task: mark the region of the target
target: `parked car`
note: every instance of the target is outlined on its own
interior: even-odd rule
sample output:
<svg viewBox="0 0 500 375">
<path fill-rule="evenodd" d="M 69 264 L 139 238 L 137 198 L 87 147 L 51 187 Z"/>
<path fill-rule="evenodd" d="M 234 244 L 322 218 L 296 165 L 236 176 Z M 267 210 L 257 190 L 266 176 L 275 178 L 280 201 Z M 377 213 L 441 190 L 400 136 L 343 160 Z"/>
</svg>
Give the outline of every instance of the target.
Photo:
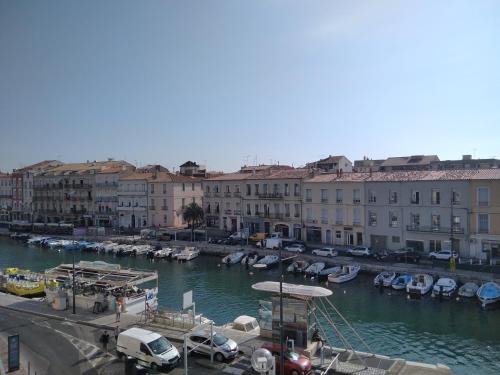
<svg viewBox="0 0 500 375">
<path fill-rule="evenodd" d="M 357 246 L 353 248 L 348 250 L 348 252 L 350 255 L 357 256 L 362 256 L 367 257 L 372 256 L 372 252 L 371 248 L 363 246 Z"/>
<path fill-rule="evenodd" d="M 419 263 L 422 255 L 422 253 L 415 251 L 412 249 L 401 249 L 396 251 L 392 254 L 395 260 L 399 262 L 410 262 Z"/>
<path fill-rule="evenodd" d="M 290 351 L 285 348 L 286 350 L 284 357 L 284 375 L 305 375 L 310 373 L 312 366 L 312 364 L 309 358 L 305 356 L 292 351 Z M 264 343 L 262 348 L 269 350 L 276 359 L 276 373 L 279 373 L 280 365 L 280 359 L 281 349 L 279 343 Z"/>
<path fill-rule="evenodd" d="M 302 253 L 305 252 L 306 249 L 304 245 L 298 243 L 294 243 L 285 247 L 284 250 L 292 252 Z"/>
<path fill-rule="evenodd" d="M 213 334 L 213 347 L 210 339 L 211 335 L 210 331 L 203 331 L 205 330 L 192 333 L 186 338 L 188 350 L 192 350 L 194 352 L 206 355 L 210 355 L 213 349 L 215 360 L 221 362 L 225 360 L 234 358 L 238 353 L 239 349 L 237 343 L 233 340 L 221 334 L 214 331 Z"/>
<path fill-rule="evenodd" d="M 429 258 L 431 259 L 446 260 L 450 260 L 451 257 L 457 257 L 457 253 L 450 250 L 444 250 L 435 252 L 437 251 L 431 252 L 429 254 Z"/>
<path fill-rule="evenodd" d="M 334 248 L 330 247 L 323 247 L 325 248 L 316 249 L 312 251 L 313 256 L 314 255 L 328 257 L 333 257 L 338 255 L 338 253 Z"/>
<path fill-rule="evenodd" d="M 241 232 L 239 231 L 230 235 L 229 238 L 230 238 L 234 240 L 246 240 L 247 236 L 245 232 Z"/>
<path fill-rule="evenodd" d="M 117 340 L 117 344 L 116 348 L 119 358 L 126 356 L 130 356 L 136 358 L 139 364 L 152 368 L 155 372 L 159 369 L 168 369 L 176 366 L 180 358 L 178 350 L 164 337 L 157 333 L 139 328 L 132 328 L 120 333 Z"/>
</svg>

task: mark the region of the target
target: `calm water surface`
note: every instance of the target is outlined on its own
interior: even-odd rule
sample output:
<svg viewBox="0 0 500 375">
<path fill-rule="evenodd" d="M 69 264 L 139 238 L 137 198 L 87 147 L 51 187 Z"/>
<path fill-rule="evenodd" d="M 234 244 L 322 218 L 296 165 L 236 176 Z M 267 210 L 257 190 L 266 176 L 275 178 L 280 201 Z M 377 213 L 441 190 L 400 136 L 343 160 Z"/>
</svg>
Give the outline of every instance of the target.
<svg viewBox="0 0 500 375">
<path fill-rule="evenodd" d="M 484 311 L 473 301 L 439 301 L 427 297 L 421 300 L 407 300 L 404 294 L 385 290 L 381 293 L 372 286 L 372 277 L 362 275 L 348 284 L 328 286 L 333 290 L 332 302 L 358 331 L 374 352 L 390 356 L 432 363 L 440 362 L 450 366 L 456 374 L 500 374 L 500 310 Z M 165 262 L 149 263 L 144 257 L 130 258 L 117 258 L 92 254 L 77 253 L 77 260 L 102 260 L 121 264 L 126 267 L 158 270 L 160 291 L 159 300 L 160 307 L 180 310 L 183 292 L 193 289 L 197 311 L 215 320 L 218 324 L 232 321 L 235 317 L 245 314 L 258 316 L 258 299 L 268 299 L 269 295 L 251 290 L 251 283 L 267 280 L 278 280 L 278 270 L 256 272 L 252 275 L 243 267 L 239 265 L 218 268 L 219 259 L 215 257 L 200 257 L 188 263 Z M 7 239 L 0 239 L 0 268 L 16 266 L 38 271 L 72 260 L 72 254 L 30 247 Z M 287 275 L 285 281 L 306 284 L 318 284 L 305 278 Z M 365 349 L 340 323 L 339 328 L 351 339 L 354 347 L 361 350 Z M 341 346 L 330 331 L 335 344 Z"/>
</svg>

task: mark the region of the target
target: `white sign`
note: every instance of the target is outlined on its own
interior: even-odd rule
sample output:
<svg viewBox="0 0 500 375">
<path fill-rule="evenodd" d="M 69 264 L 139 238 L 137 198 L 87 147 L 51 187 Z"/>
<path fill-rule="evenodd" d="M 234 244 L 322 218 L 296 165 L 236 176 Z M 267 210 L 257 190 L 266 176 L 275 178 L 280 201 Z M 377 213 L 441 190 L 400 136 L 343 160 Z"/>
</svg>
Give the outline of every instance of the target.
<svg viewBox="0 0 500 375">
<path fill-rule="evenodd" d="M 192 306 L 193 304 L 193 294 L 192 290 L 189 291 L 183 294 L 183 309 L 186 309 Z"/>
</svg>

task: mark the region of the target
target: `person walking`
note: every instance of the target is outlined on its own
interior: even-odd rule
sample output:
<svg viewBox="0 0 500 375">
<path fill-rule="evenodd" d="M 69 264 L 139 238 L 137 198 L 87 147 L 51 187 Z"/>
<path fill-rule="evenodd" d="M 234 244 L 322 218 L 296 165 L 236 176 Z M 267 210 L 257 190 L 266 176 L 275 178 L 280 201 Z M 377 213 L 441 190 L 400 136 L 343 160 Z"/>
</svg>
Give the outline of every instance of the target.
<svg viewBox="0 0 500 375">
<path fill-rule="evenodd" d="M 118 324 L 117 325 L 115 328 L 114 333 L 115 337 L 115 341 L 117 344 L 118 337 L 120 333 L 120 328 Z"/>
<path fill-rule="evenodd" d="M 116 322 L 120 322 L 121 308 L 121 302 L 118 298 L 116 301 L 115 307 L 116 317 Z"/>
<path fill-rule="evenodd" d="M 101 342 L 103 346 L 103 349 L 107 354 L 108 350 L 109 335 L 107 331 L 103 331 L 105 332 L 101 335 Z"/>
</svg>

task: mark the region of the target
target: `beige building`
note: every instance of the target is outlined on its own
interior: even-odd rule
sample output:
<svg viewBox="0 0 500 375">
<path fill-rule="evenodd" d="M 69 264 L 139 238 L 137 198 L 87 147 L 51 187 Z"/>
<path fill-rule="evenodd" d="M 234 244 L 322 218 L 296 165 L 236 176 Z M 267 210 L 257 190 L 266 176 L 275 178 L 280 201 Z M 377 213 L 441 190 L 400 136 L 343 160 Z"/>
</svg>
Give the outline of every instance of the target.
<svg viewBox="0 0 500 375">
<path fill-rule="evenodd" d="M 10 174 L 6 173 L 0 173 L 0 222 L 7 222 L 11 220 L 12 202 L 12 179 Z"/>
<path fill-rule="evenodd" d="M 295 169 L 282 166 L 275 171 L 271 165 L 265 168 L 260 167 L 257 171 L 251 171 L 246 169 L 242 172 L 227 174 L 204 180 L 204 207 L 207 225 L 233 232 L 243 229 L 250 233 L 263 232 L 280 232 L 286 237 L 302 238 L 302 180 L 310 173 L 305 169 Z"/>
<path fill-rule="evenodd" d="M 202 179 L 169 173 L 160 172 L 152 175 L 148 180 L 148 224 L 157 228 L 166 227 L 172 227 L 179 228 L 186 225 L 183 219 L 183 211 L 185 207 L 191 203 L 197 203 L 201 208 L 203 205 L 203 198 Z"/>
<path fill-rule="evenodd" d="M 471 203 L 470 214 L 470 243 L 471 255 L 483 259 L 490 259 L 498 263 L 500 260 L 500 169 L 492 169 L 490 170 L 481 170 L 471 177 L 469 190 Z"/>
<path fill-rule="evenodd" d="M 304 181 L 303 207 L 305 240 L 314 243 L 324 243 L 330 245 L 361 245 L 365 244 L 364 231 L 365 220 L 364 215 L 364 179 L 369 175 L 361 173 L 329 173 L 317 175 Z"/>
<path fill-rule="evenodd" d="M 148 227 L 148 180 L 152 177 L 153 173 L 149 172 L 136 172 L 120 177 L 118 181 L 118 189 L 117 193 L 118 199 L 118 224 L 120 229 L 130 230 L 134 231 L 138 229 Z"/>
<path fill-rule="evenodd" d="M 122 161 L 105 161 L 103 162 L 75 163 L 60 165 L 34 176 L 33 195 L 33 204 L 34 218 L 36 222 L 55 223 L 65 222 L 74 224 L 76 226 L 94 226 L 97 205 L 95 201 L 96 193 L 96 176 L 106 168 L 129 167 L 129 163 Z"/>
</svg>

